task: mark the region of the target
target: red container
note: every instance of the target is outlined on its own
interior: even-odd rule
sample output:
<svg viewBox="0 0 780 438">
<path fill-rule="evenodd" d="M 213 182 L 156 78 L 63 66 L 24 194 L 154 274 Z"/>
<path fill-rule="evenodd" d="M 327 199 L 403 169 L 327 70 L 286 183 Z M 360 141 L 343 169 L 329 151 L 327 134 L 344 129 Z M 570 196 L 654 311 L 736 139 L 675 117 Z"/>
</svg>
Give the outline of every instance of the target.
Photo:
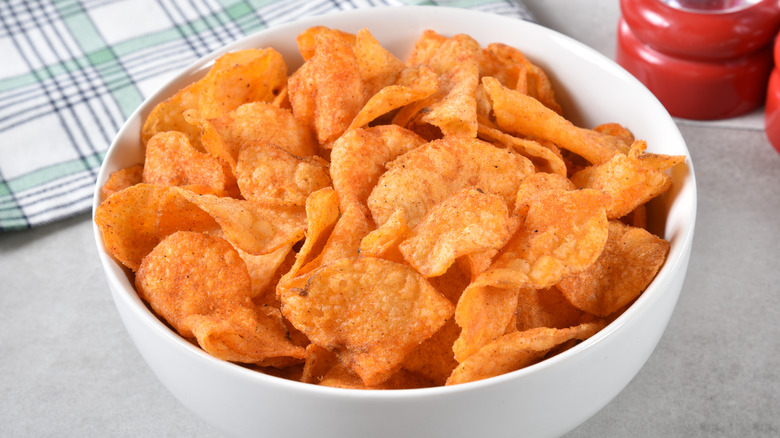
<svg viewBox="0 0 780 438">
<path fill-rule="evenodd" d="M 618 26 L 617 62 L 639 79 L 655 94 L 673 116 L 701 120 L 711 120 L 738 116 L 761 106 L 766 96 L 766 86 L 772 66 L 773 39 L 780 27 L 780 0 L 766 0 L 750 3 L 746 0 L 621 0 L 622 16 Z"/>
<path fill-rule="evenodd" d="M 766 97 L 765 116 L 765 132 L 770 142 L 779 153 L 780 151 L 780 70 L 776 67 L 772 71 L 768 84 Z M 778 38 L 775 47 L 775 65 L 780 66 L 779 58 L 780 60 L 780 38 Z"/>
</svg>

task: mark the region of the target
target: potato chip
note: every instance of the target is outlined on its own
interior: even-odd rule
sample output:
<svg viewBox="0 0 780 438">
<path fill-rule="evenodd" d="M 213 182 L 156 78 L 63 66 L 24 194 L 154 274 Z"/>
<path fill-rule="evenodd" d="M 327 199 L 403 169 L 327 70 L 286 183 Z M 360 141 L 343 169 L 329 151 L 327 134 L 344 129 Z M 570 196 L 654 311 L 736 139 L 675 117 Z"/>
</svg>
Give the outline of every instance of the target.
<svg viewBox="0 0 780 438">
<path fill-rule="evenodd" d="M 532 63 L 517 48 L 501 43 L 492 43 L 487 46 L 486 50 L 491 53 L 504 65 L 515 70 L 514 77 L 515 77 L 514 86 L 511 82 L 506 84 L 507 87 L 534 98 L 547 107 L 559 114 L 562 114 L 562 109 L 555 97 L 555 93 L 553 87 L 549 78 L 543 69 Z"/>
<path fill-rule="evenodd" d="M 334 189 L 338 193 L 341 210 L 345 211 L 353 204 L 364 206 L 379 177 L 384 173 L 386 164 L 401 155 L 423 144 L 424 140 L 412 132 L 395 125 L 383 125 L 369 128 L 363 128 L 347 132 L 333 144 L 330 157 L 330 171 Z"/>
<path fill-rule="evenodd" d="M 101 193 L 104 199 L 107 198 L 113 194 L 136 184 L 142 183 L 143 173 L 143 164 L 137 164 L 112 172 L 101 188 Z"/>
<path fill-rule="evenodd" d="M 669 243 L 643 229 L 629 226 L 617 221 L 609 221 L 609 236 L 604 250 L 598 259 L 584 271 L 561 280 L 556 286 L 574 306 L 591 314 L 604 317 L 614 313 L 635 299 L 650 283 L 664 262 L 669 249 Z"/>
<path fill-rule="evenodd" d="M 399 369 L 405 356 L 421 342 L 433 335 L 449 318 L 453 310 L 452 304 L 425 281 L 418 273 L 406 266 L 376 258 L 362 257 L 353 259 L 341 259 L 317 269 L 306 275 L 297 278 L 281 290 L 282 313 L 316 344 L 336 353 L 341 362 L 357 373 L 366 385 L 373 386 L 383 382 Z"/>
<path fill-rule="evenodd" d="M 354 34 L 336 29 L 332 29 L 324 26 L 313 26 L 303 31 L 297 36 L 296 40 L 299 51 L 305 61 L 311 58 L 315 54 L 316 42 L 316 35 L 323 33 L 328 33 L 340 39 L 346 44 L 351 47 L 354 47 L 356 42 L 357 36 Z"/>
<path fill-rule="evenodd" d="M 180 195 L 177 191 L 168 190 L 162 194 L 159 203 L 157 213 L 157 236 L 162 239 L 178 231 L 186 231 L 210 233 L 212 234 L 220 230 L 220 226 L 213 216 L 188 200 Z M 192 191 L 194 187 L 187 187 L 186 189 Z M 198 193 L 205 194 L 205 192 L 195 192 Z"/>
<path fill-rule="evenodd" d="M 141 261 L 159 242 L 157 231 L 157 213 L 159 204 L 167 188 L 146 184 L 136 184 L 113 194 L 102 202 L 95 210 L 95 221 L 101 233 L 106 251 L 122 264 L 135 271 L 139 268 Z"/>
<path fill-rule="evenodd" d="M 248 49 L 227 53 L 216 60 L 214 66 L 204 80 L 200 94 L 198 109 L 203 117 L 209 119 L 219 117 L 232 111 L 245 103 L 256 102 L 272 102 L 286 84 L 287 78 L 287 66 L 282 56 L 275 49 L 268 48 L 264 49 Z"/>
<path fill-rule="evenodd" d="M 518 297 L 517 309 L 515 313 L 516 317 L 510 331 L 523 331 L 539 327 L 560 328 L 565 328 L 577 325 L 584 322 L 588 317 L 583 311 L 574 307 L 556 287 L 542 289 L 523 289 Z"/>
<path fill-rule="evenodd" d="M 444 274 L 453 262 L 459 257 L 491 249 L 499 250 L 504 245 L 510 236 L 509 217 L 506 205 L 500 196 L 485 193 L 475 188 L 467 188 L 456 193 L 431 208 L 418 225 L 414 227 L 404 241 L 398 246 L 407 262 L 425 277 L 432 277 Z"/>
<path fill-rule="evenodd" d="M 400 263 L 404 263 L 404 259 L 398 247 L 410 230 L 407 224 L 402 210 L 399 209 L 381 226 L 367 234 L 361 241 L 359 251 L 360 256 L 376 257 Z"/>
<path fill-rule="evenodd" d="M 437 386 L 442 386 L 458 364 L 453 354 L 452 345 L 459 335 L 460 329 L 453 319 L 449 319 L 435 334 L 423 342 L 407 355 L 403 362 L 403 369 L 410 371 L 419 376 L 423 377 Z"/>
<path fill-rule="evenodd" d="M 549 173 L 567 176 L 567 167 L 559 151 L 544 146 L 536 141 L 514 137 L 484 123 L 480 122 L 478 129 L 478 135 L 482 138 L 499 142 L 501 144 L 511 148 L 520 154 L 530 159 L 534 165 L 537 172 Z"/>
<path fill-rule="evenodd" d="M 263 311 L 257 311 L 250 299 L 251 281 L 243 261 L 229 243 L 219 237 L 189 232 L 177 232 L 164 239 L 143 261 L 137 273 L 135 283 L 140 296 L 183 337 L 196 337 L 202 348 L 211 354 L 222 359 L 240 362 L 256 362 L 269 357 L 289 356 L 303 358 L 304 350 L 290 343 L 280 317 L 273 318 Z"/>
<path fill-rule="evenodd" d="M 199 152 L 192 147 L 189 140 L 185 134 L 175 131 L 157 133 L 147 142 L 143 172 L 143 182 L 156 185 L 172 186 L 196 185 L 210 187 L 214 192 L 227 195 L 235 192 L 235 179 L 229 168 L 221 161 L 205 153 Z"/>
<path fill-rule="evenodd" d="M 308 196 L 315 191 L 331 185 L 331 180 L 327 161 L 315 155 L 304 157 L 296 156 L 270 143 L 256 142 L 243 146 L 239 152 L 235 172 L 238 186 L 243 197 L 248 200 L 259 205 L 270 206 L 303 206 Z"/>
<path fill-rule="evenodd" d="M 409 66 L 426 65 L 430 63 L 432 58 L 439 50 L 442 45 L 447 41 L 447 37 L 439 34 L 433 30 L 429 29 L 425 29 L 415 43 L 412 52 L 406 60 L 406 65 Z"/>
<path fill-rule="evenodd" d="M 211 195 L 202 195 L 175 187 L 170 189 L 212 216 L 220 226 L 227 240 L 243 250 L 251 254 L 267 254 L 274 251 L 287 244 L 296 242 L 304 237 L 305 221 L 303 209 L 284 207 L 258 207 L 247 201 Z"/>
<path fill-rule="evenodd" d="M 577 187 L 567 178 L 558 174 L 542 173 L 535 173 L 525 178 L 522 182 L 517 192 L 514 214 L 523 218 L 528 214 L 531 204 L 541 192 L 552 190 L 573 190 Z"/>
<path fill-rule="evenodd" d="M 353 49 L 357 60 L 363 87 L 364 98 L 368 99 L 382 89 L 396 82 L 399 75 L 405 67 L 404 63 L 381 45 L 367 29 L 362 29 L 357 33 L 355 44 Z"/>
<path fill-rule="evenodd" d="M 335 366 L 339 364 L 338 357 L 333 353 L 325 349 L 314 344 L 309 344 L 306 348 L 306 359 L 303 371 L 299 381 L 307 383 L 319 384 L 328 371 L 329 371 Z"/>
<path fill-rule="evenodd" d="M 419 112 L 421 121 L 438 127 L 444 135 L 460 135 L 475 138 L 477 133 L 476 102 L 475 94 L 479 81 L 479 57 L 481 49 L 478 43 L 469 36 L 461 34 L 445 40 L 433 53 L 428 64 L 438 76 L 438 91 L 417 105 L 403 108 L 394 119 L 394 123 L 406 126 Z"/>
<path fill-rule="evenodd" d="M 197 110 L 199 103 L 199 94 L 202 87 L 202 82 L 195 82 L 180 90 L 174 95 L 156 105 L 152 110 L 145 120 L 140 135 L 142 145 L 145 145 L 151 137 L 160 132 L 172 131 L 176 131 L 184 133 L 193 145 L 198 149 L 200 133 L 198 127 L 191 125 L 184 117 L 185 111 L 192 110 Z"/>
<path fill-rule="evenodd" d="M 366 126 L 374 120 L 394 110 L 429 97 L 438 90 L 438 77 L 432 69 L 426 66 L 405 68 L 400 74 L 397 82 L 381 89 L 375 94 L 371 94 L 369 99 L 352 121 L 347 131 Z"/>
<path fill-rule="evenodd" d="M 604 247 L 608 232 L 608 224 L 604 208 L 606 200 L 604 195 L 593 190 L 547 190 L 540 193 L 531 201 L 528 213 L 522 226 L 503 249 L 489 269 L 475 280 L 476 285 L 493 285 L 503 287 L 523 287 L 544 288 L 552 286 L 566 276 L 580 272 L 596 260 Z"/>
<path fill-rule="evenodd" d="M 671 186 L 671 177 L 662 170 L 651 167 L 645 167 L 642 160 L 623 154 L 615 154 L 608 162 L 588 167 L 572 175 L 571 180 L 577 187 L 599 190 L 610 195 L 611 201 L 607 207 L 608 218 L 615 219 L 627 215 L 637 207 L 666 191 Z M 636 142 L 640 144 L 634 147 L 641 147 L 641 142 Z"/>
<path fill-rule="evenodd" d="M 288 79 L 288 91 L 293 113 L 297 118 L 312 127 L 320 144 L 327 146 L 341 135 L 348 127 L 363 106 L 365 101 L 359 66 L 352 47 L 336 34 L 325 31 L 314 35 L 314 54 Z"/>
<path fill-rule="evenodd" d="M 434 205 L 442 201 L 461 189 L 471 186 L 477 187 L 484 192 L 501 196 L 511 210 L 514 206 L 516 193 L 522 179 L 533 172 L 533 166 L 529 160 L 516 153 L 496 147 L 483 141 L 471 138 L 449 136 L 426 144 L 410 151 L 388 164 L 388 169 L 380 178 L 367 200 L 368 207 L 376 224 L 381 226 L 398 208 L 403 209 L 409 227 L 414 227 Z"/>
<path fill-rule="evenodd" d="M 272 282 L 277 279 L 276 272 L 284 263 L 291 251 L 293 243 L 291 242 L 270 253 L 258 255 L 250 254 L 234 246 L 236 250 L 244 261 L 251 280 L 251 296 L 255 302 L 269 303 L 275 301 L 275 284 Z"/>
<path fill-rule="evenodd" d="M 371 389 L 378 390 L 423 388 L 432 386 L 431 382 L 420 376 L 407 370 L 402 369 L 395 373 L 387 380 L 376 385 L 370 386 L 365 384 L 361 378 L 352 370 L 343 365 L 338 364 L 328 371 L 319 384 L 323 386 L 352 389 Z"/>
<path fill-rule="evenodd" d="M 267 103 L 257 102 L 242 105 L 233 111 L 218 118 L 206 119 L 196 112 L 187 112 L 186 117 L 192 123 L 200 127 L 202 133 L 200 138 L 205 149 L 214 156 L 220 158 L 235 169 L 240 149 L 245 145 L 257 142 L 272 144 L 295 156 L 304 157 L 314 155 L 317 150 L 317 144 L 312 131 L 308 126 L 296 119 L 290 111 Z"/>
<path fill-rule="evenodd" d="M 563 329 L 547 328 L 540 328 L 519 332 L 514 332 L 501 337 L 471 356 L 457 367 L 447 381 L 447 386 L 480 380 L 518 370 L 538 362 L 548 352 L 555 347 L 572 339 L 583 340 L 588 338 L 603 328 L 604 323 L 594 322 Z"/>
<path fill-rule="evenodd" d="M 559 147 L 568 150 L 581 156 L 593 164 L 600 164 L 607 161 L 618 152 L 628 152 L 628 145 L 619 137 L 615 137 L 575 126 L 569 121 L 545 106 L 534 98 L 502 86 L 495 78 L 485 77 L 481 79 L 492 102 L 497 125 L 502 129 L 512 133 L 553 142 Z"/>
<path fill-rule="evenodd" d="M 371 230 L 371 226 L 370 221 L 365 214 L 362 209 L 352 206 L 342 213 L 335 225 L 317 260 L 321 264 L 327 264 L 342 258 L 353 258 L 359 255 L 361 241 Z"/>
<path fill-rule="evenodd" d="M 502 287 L 486 286 L 472 283 L 464 291 L 457 303 L 455 314 L 455 321 L 461 329 L 460 335 L 453 345 L 454 356 L 458 362 L 462 362 L 485 346 L 504 334 L 508 325 L 512 322 L 515 316 L 520 288 L 516 287 Z"/>
</svg>

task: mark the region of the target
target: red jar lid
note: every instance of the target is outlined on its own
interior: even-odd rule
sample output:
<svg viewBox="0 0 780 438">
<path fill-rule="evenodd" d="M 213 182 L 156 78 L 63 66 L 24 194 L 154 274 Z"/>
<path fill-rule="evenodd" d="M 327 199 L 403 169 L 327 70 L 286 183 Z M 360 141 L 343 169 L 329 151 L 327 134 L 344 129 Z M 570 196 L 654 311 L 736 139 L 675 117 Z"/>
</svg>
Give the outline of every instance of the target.
<svg viewBox="0 0 780 438">
<path fill-rule="evenodd" d="M 766 134 L 770 142 L 779 153 L 780 151 L 780 71 L 774 68 L 771 73 L 767 90 L 765 112 L 765 128 Z"/>
<path fill-rule="evenodd" d="M 674 57 L 660 52 L 646 45 L 636 37 L 625 21 L 621 19 L 618 27 L 617 62 L 641 81 L 661 102 L 670 114 L 677 117 L 700 120 L 710 120 L 734 117 L 748 112 L 760 106 L 765 101 L 767 81 L 772 67 L 772 53 L 773 47 L 771 43 L 752 53 L 735 59 L 702 61 Z"/>
<path fill-rule="evenodd" d="M 620 4 L 623 17 L 638 39 L 660 52 L 674 56 L 699 59 L 723 59 L 739 56 L 760 49 L 771 42 L 780 27 L 780 0 L 621 0 Z"/>
</svg>

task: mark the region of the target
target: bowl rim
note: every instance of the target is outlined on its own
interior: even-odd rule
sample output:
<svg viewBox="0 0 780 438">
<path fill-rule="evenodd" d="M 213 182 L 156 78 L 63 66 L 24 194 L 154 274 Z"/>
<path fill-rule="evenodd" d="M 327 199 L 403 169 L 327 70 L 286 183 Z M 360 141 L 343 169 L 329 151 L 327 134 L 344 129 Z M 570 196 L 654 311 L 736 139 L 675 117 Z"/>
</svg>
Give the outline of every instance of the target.
<svg viewBox="0 0 780 438">
<path fill-rule="evenodd" d="M 100 260 L 115 299 L 123 300 L 126 306 L 141 322 L 166 339 L 168 343 L 194 359 L 242 378 L 256 379 L 260 382 L 295 391 L 347 398 L 392 399 L 405 398 L 412 394 L 416 397 L 439 396 L 486 388 L 538 373 L 595 346 L 611 336 L 645 308 L 648 301 L 658 299 L 664 278 L 682 263 L 687 263 L 686 253 L 692 244 L 697 202 L 697 194 L 694 171 L 690 153 L 673 119 L 647 88 L 613 60 L 579 41 L 533 22 L 477 10 L 443 6 L 379 6 L 368 8 L 333 12 L 272 26 L 244 36 L 200 58 L 176 73 L 138 106 L 125 120 L 106 151 L 96 182 L 92 208 L 92 226 Z M 401 11 L 411 14 L 430 13 L 434 11 L 439 15 L 479 18 L 510 22 L 516 27 L 544 34 L 578 51 L 581 56 L 603 63 L 610 73 L 645 90 L 645 98 L 656 103 L 673 127 L 686 156 L 687 170 L 684 187 L 677 187 L 678 192 L 684 189 L 691 202 L 690 220 L 680 232 L 683 241 L 673 245 L 664 264 L 648 287 L 623 313 L 594 335 L 566 351 L 525 368 L 490 378 L 451 386 L 390 390 L 338 388 L 310 384 L 269 375 L 212 356 L 183 338 L 162 322 L 141 299 L 127 276 L 127 271 L 105 251 L 101 233 L 94 220 L 95 212 L 102 198 L 100 189 L 110 173 L 111 158 L 120 150 L 122 141 L 132 129 L 140 130 L 138 123 L 145 118 L 157 102 L 164 100 L 180 84 L 186 84 L 204 74 L 218 56 L 245 46 L 252 41 L 268 39 L 270 35 L 317 25 L 334 26 L 333 21 L 368 17 Z"/>
</svg>

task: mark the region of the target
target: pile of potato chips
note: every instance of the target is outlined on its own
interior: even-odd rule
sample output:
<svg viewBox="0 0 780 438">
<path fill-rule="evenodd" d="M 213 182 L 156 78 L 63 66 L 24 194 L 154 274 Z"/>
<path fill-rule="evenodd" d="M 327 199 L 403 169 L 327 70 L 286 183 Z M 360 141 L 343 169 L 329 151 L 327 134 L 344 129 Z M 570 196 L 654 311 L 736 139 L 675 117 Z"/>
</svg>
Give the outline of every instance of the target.
<svg viewBox="0 0 780 438">
<path fill-rule="evenodd" d="M 666 259 L 669 243 L 646 230 L 646 203 L 671 187 L 667 170 L 686 157 L 651 154 L 626 128 L 611 122 L 591 129 L 577 127 L 564 118 L 547 74 L 515 48 L 497 42 L 484 47 L 467 35 L 444 36 L 430 30 L 422 33 L 405 62 L 383 48 L 367 29 L 354 34 L 316 26 L 301 33 L 297 40 L 304 64 L 292 73 L 274 48 L 245 50 L 221 56 L 206 75 L 153 108 L 141 131 L 145 162 L 113 173 L 102 189 L 105 198 L 94 213 L 108 253 L 128 268 L 140 296 L 170 327 L 214 356 L 283 378 L 332 387 L 394 389 L 460 384 L 514 371 L 559 353 L 598 332 L 634 301 L 652 280 Z"/>
</svg>

